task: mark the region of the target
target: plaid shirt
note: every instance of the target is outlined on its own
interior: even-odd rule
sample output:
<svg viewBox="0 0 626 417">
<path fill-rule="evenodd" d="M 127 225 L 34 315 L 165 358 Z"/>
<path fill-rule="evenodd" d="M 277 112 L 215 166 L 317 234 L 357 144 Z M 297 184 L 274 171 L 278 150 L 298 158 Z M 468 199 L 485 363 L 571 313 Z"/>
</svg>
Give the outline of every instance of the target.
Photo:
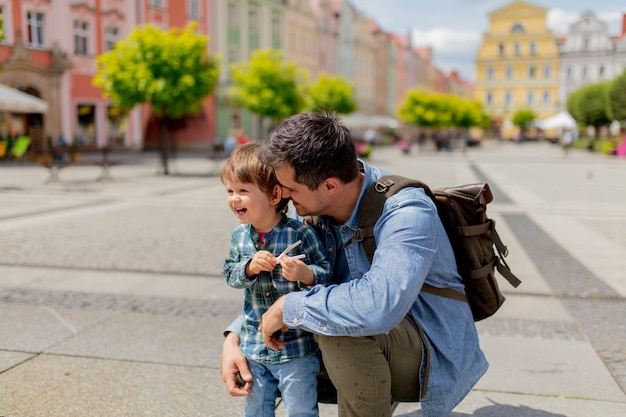
<svg viewBox="0 0 626 417">
<path fill-rule="evenodd" d="M 317 351 L 317 346 L 311 334 L 303 330 L 293 329 L 283 333 L 282 337 L 286 347 L 277 351 L 271 350 L 263 343 L 262 335 L 258 330 L 262 315 L 280 296 L 295 291 L 301 291 L 304 287 L 298 282 L 290 282 L 283 277 L 280 265 L 270 272 L 263 272 L 250 278 L 246 278 L 245 267 L 257 251 L 266 250 L 277 256 L 291 244 L 301 239 L 302 244 L 291 251 L 288 255 L 304 254 L 307 256 L 301 260 L 313 270 L 316 284 L 329 284 L 332 276 L 331 267 L 326 258 L 322 244 L 313 228 L 284 215 L 278 224 L 264 236 L 264 244 L 259 243 L 259 235 L 250 224 L 239 225 L 231 234 L 231 247 L 229 256 L 224 262 L 222 272 L 227 283 L 232 287 L 245 289 L 243 312 L 244 322 L 240 338 L 240 346 L 245 356 L 258 362 L 275 364 L 285 362 L 291 359 L 305 357 Z"/>
</svg>

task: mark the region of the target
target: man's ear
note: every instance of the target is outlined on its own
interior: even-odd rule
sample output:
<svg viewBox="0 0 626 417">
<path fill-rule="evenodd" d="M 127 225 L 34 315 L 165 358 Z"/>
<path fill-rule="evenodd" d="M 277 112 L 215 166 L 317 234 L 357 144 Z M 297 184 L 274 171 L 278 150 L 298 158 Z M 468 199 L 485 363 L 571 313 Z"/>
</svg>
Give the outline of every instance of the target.
<svg viewBox="0 0 626 417">
<path fill-rule="evenodd" d="M 281 202 L 282 198 L 282 187 L 279 185 L 275 185 L 271 195 L 270 198 L 270 203 L 273 205 L 277 205 Z"/>
<path fill-rule="evenodd" d="M 323 186 L 327 192 L 327 193 L 332 194 L 339 192 L 341 183 L 340 182 L 336 177 L 330 177 L 323 181 Z"/>
</svg>

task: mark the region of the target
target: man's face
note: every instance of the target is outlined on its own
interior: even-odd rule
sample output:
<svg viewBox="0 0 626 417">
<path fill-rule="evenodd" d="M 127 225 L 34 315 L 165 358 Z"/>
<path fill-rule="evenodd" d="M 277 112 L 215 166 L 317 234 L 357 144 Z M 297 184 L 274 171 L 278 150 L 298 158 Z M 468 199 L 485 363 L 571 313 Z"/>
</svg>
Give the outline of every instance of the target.
<svg viewBox="0 0 626 417">
<path fill-rule="evenodd" d="M 326 197 L 324 184 L 321 184 L 316 190 L 311 190 L 305 185 L 295 182 L 295 170 L 289 165 L 285 165 L 275 170 L 277 178 L 283 189 L 283 198 L 290 198 L 298 214 L 302 216 L 326 214 L 328 206 L 328 200 Z"/>
</svg>

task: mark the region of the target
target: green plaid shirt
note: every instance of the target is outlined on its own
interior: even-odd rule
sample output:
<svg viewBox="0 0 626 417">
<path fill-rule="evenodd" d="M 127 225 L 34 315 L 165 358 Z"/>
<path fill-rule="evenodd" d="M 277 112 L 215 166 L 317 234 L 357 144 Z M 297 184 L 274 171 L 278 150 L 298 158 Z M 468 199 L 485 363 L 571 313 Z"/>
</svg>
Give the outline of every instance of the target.
<svg viewBox="0 0 626 417">
<path fill-rule="evenodd" d="M 283 277 L 280 265 L 270 272 L 263 272 L 250 278 L 245 275 L 245 267 L 257 251 L 266 250 L 277 256 L 291 244 L 301 239 L 302 244 L 286 255 L 293 256 L 301 253 L 307 256 L 301 260 L 313 269 L 316 284 L 329 284 L 332 277 L 332 271 L 321 242 L 313 228 L 283 215 L 278 224 L 264 236 L 263 244 L 259 243 L 259 235 L 250 224 L 239 225 L 231 234 L 231 247 L 229 256 L 224 262 L 222 272 L 227 283 L 232 287 L 245 289 L 243 312 L 244 322 L 240 338 L 240 347 L 247 358 L 263 363 L 280 364 L 291 359 L 305 357 L 317 351 L 317 346 L 311 333 L 295 329 L 284 332 L 281 336 L 286 348 L 277 351 L 271 350 L 263 343 L 262 335 L 258 330 L 262 316 L 279 297 L 290 292 L 304 290 L 299 282 L 290 282 Z"/>
</svg>

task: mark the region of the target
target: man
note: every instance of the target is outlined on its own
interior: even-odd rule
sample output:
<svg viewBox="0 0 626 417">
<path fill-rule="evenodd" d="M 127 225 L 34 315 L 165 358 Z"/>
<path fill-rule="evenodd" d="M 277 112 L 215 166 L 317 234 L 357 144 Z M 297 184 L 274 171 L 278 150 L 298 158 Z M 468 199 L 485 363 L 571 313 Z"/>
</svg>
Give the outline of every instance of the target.
<svg viewBox="0 0 626 417">
<path fill-rule="evenodd" d="M 433 203 L 421 188 L 406 188 L 388 199 L 374 230 L 377 246 L 371 266 L 358 239 L 354 239 L 361 200 L 368 186 L 386 173 L 357 160 L 355 146 L 348 130 L 332 115 L 305 113 L 287 118 L 270 136 L 261 149 L 260 158 L 275 169 L 285 197 L 290 197 L 298 215 L 318 215 L 322 238 L 333 266 L 333 286 L 316 286 L 309 290 L 283 296 L 263 315 L 261 329 L 265 343 L 275 350 L 283 347 L 278 331 L 294 327 L 315 333 L 327 371 L 338 392 L 339 415 L 343 417 L 390 417 L 393 401 L 421 401 L 424 417 L 445 416 L 463 399 L 487 369 L 487 362 L 479 347 L 477 334 L 470 309 L 466 303 L 420 291 L 423 282 L 463 292 L 463 285 L 457 271 L 453 252 Z M 238 334 L 228 333 L 223 347 L 222 376 L 231 395 L 246 395 L 250 388 L 249 369 L 238 348 Z M 242 387 L 235 386 L 235 374 L 240 371 L 246 384 Z"/>
</svg>

